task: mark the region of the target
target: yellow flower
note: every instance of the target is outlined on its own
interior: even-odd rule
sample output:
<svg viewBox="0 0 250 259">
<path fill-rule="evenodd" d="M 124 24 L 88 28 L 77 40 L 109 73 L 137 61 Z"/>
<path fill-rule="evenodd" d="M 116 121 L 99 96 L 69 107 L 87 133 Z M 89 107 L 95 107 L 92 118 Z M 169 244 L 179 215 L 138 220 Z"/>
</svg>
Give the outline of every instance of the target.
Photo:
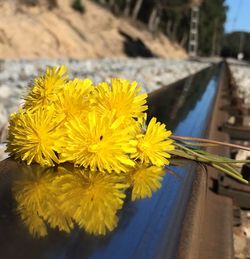
<svg viewBox="0 0 250 259">
<path fill-rule="evenodd" d="M 57 158 L 56 152 L 59 152 L 59 146 L 61 135 L 57 129 L 60 123 L 55 117 L 53 111 L 49 110 L 39 109 L 34 112 L 21 110 L 20 112 L 13 115 L 10 120 L 9 133 L 7 147 L 7 151 L 17 159 L 21 159 L 23 161 L 27 161 L 27 164 L 31 164 L 33 161 L 38 163 L 44 166 L 52 166 L 53 162 L 59 163 L 58 156 Z"/>
<path fill-rule="evenodd" d="M 67 70 L 68 69 L 64 66 L 50 68 L 48 67 L 45 74 L 45 75 L 39 77 L 35 79 L 31 89 L 27 96 L 24 98 L 26 102 L 25 101 L 24 108 L 27 109 L 33 109 L 35 110 L 40 108 L 43 107 L 47 108 L 48 106 L 52 105 L 54 101 L 56 101 L 57 97 L 56 95 L 61 91 L 65 83 L 68 76 L 66 75 L 65 74 Z"/>
<path fill-rule="evenodd" d="M 147 165 L 143 164 L 141 165 L 137 165 L 137 167 L 128 173 L 129 181 L 132 187 L 132 201 L 149 197 L 149 198 L 153 195 L 151 194 L 159 189 L 160 189 L 162 180 L 165 173 L 164 168 L 160 167 L 153 166 L 147 167 Z"/>
<path fill-rule="evenodd" d="M 95 98 L 97 109 L 101 114 L 106 111 L 115 111 L 116 117 L 117 118 L 124 116 L 126 121 L 126 119 L 136 118 L 138 119 L 144 117 L 144 113 L 147 109 L 146 100 L 148 94 L 139 94 L 141 89 L 136 82 L 131 82 L 128 80 L 115 78 L 111 80 L 111 87 L 108 83 L 104 82 L 97 85 Z"/>
<path fill-rule="evenodd" d="M 137 147 L 137 152 L 131 155 L 132 158 L 137 159 L 144 163 L 152 163 L 153 165 L 160 166 L 168 165 L 169 163 L 170 154 L 166 152 L 174 149 L 173 140 L 167 138 L 172 134 L 172 133 L 166 129 L 164 124 L 160 124 L 160 122 L 156 122 L 156 118 L 152 118 L 148 126 L 145 134 L 138 134 L 136 138 L 137 138 L 138 142 Z"/>
<path fill-rule="evenodd" d="M 55 110 L 58 116 L 62 116 L 62 118 L 68 120 L 74 117 L 75 116 L 79 116 L 89 111 L 91 107 L 90 100 L 91 91 L 92 92 L 94 88 L 92 84 L 92 81 L 88 79 L 82 80 L 78 79 L 74 79 L 74 80 L 67 83 L 63 89 L 58 95 L 58 99 L 56 100 L 54 104 Z"/>
<path fill-rule="evenodd" d="M 53 187 L 52 183 L 55 178 L 55 174 L 51 168 L 45 169 L 42 166 L 34 165 L 32 167 L 23 165 L 20 167 L 21 173 L 18 179 L 14 182 L 12 187 L 13 195 L 17 203 L 17 211 L 30 233 L 34 236 L 42 237 L 47 235 L 47 230 L 46 223 L 52 228 L 57 228 L 62 231 L 69 232 L 74 227 L 71 217 L 67 214 L 62 212 L 58 198 L 58 186 Z"/>
<path fill-rule="evenodd" d="M 76 165 L 88 168 L 93 171 L 97 170 L 101 171 L 116 172 L 126 171 L 127 169 L 135 164 L 129 157 L 130 154 L 136 151 L 136 141 L 132 139 L 130 132 L 131 128 L 130 127 L 124 128 L 120 126 L 124 118 L 114 119 L 114 114 L 109 113 L 98 116 L 96 112 L 90 112 L 87 117 L 76 117 L 67 123 L 66 122 L 67 136 L 65 139 L 65 146 L 61 155 L 60 161 L 73 161 Z"/>
<path fill-rule="evenodd" d="M 53 183 L 60 188 L 60 193 L 58 197 L 62 200 L 62 205 L 61 207 L 64 212 L 72 216 L 75 221 L 78 225 L 89 233 L 97 235 L 103 235 L 112 230 L 117 226 L 118 219 L 116 214 L 118 210 L 122 208 L 124 198 L 127 196 L 123 192 L 129 185 L 122 183 L 123 180 L 120 175 L 112 174 L 107 174 L 99 172 L 94 172 L 75 169 L 73 173 L 63 174 Z"/>
</svg>

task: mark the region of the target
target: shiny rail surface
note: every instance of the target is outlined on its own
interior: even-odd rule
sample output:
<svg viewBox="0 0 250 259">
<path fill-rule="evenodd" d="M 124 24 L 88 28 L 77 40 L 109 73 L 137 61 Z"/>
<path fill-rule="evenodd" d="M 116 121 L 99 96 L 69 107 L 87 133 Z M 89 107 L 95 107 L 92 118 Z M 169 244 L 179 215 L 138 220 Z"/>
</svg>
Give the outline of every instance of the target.
<svg viewBox="0 0 250 259">
<path fill-rule="evenodd" d="M 120 213 L 118 226 L 114 231 L 103 237 L 97 237 L 89 235 L 77 229 L 69 234 L 65 234 L 55 230 L 51 230 L 46 238 L 34 239 L 30 236 L 15 212 L 15 204 L 11 192 L 12 181 L 19 172 L 19 165 L 11 161 L 0 162 L 0 258 L 89 258 L 93 259 L 102 258 L 116 259 L 139 258 L 175 258 L 178 248 L 183 221 L 187 207 L 196 173 L 197 167 L 196 163 L 188 163 L 181 167 L 171 167 L 175 174 L 166 173 L 161 189 L 155 193 L 151 199 L 146 199 L 134 202 L 126 201 L 124 207 Z M 149 117 L 155 116 L 176 134 L 202 137 L 206 134 L 218 85 L 218 81 L 221 65 L 217 65 L 206 69 L 192 76 L 152 93 L 149 97 Z"/>
</svg>

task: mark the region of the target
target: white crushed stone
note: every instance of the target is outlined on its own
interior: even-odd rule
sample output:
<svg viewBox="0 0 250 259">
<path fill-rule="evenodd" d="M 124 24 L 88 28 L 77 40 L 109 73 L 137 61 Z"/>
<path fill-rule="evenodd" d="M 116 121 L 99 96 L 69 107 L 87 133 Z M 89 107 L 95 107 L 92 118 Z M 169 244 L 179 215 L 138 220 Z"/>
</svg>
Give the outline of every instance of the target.
<svg viewBox="0 0 250 259">
<path fill-rule="evenodd" d="M 250 66 L 245 63 L 238 63 L 234 61 L 229 61 L 229 66 L 230 70 L 238 88 L 236 92 L 238 97 L 243 99 L 244 104 L 250 104 Z M 242 150 L 239 150 L 237 156 L 236 154 L 236 159 L 239 160 L 246 160 L 249 156 L 250 158 L 250 152 Z M 250 126 L 250 117 L 248 116 L 244 116 L 242 123 L 243 126 Z M 236 118 L 232 116 L 232 117 L 229 118 L 228 123 L 235 124 L 235 122 Z M 248 143 L 245 144 L 248 145 Z"/>
<path fill-rule="evenodd" d="M 11 95 L 11 89 L 6 85 L 1 85 L 0 88 L 0 99 L 6 99 L 10 97 Z"/>
<path fill-rule="evenodd" d="M 1 160 L 3 160 L 7 158 L 8 156 L 9 155 L 5 152 L 6 148 L 6 144 L 0 144 L 0 156 Z"/>
<path fill-rule="evenodd" d="M 250 104 L 250 66 L 248 65 L 236 65 L 233 64 L 229 65 L 230 69 L 238 87 L 237 94 L 239 97 L 243 99 L 245 104 Z"/>
<path fill-rule="evenodd" d="M 250 155 L 250 151 L 241 150 L 240 149 L 236 155 L 236 158 L 234 159 L 239 160 L 247 160 L 248 157 L 249 159 Z"/>
<path fill-rule="evenodd" d="M 250 212 L 248 211 L 241 210 L 242 222 L 240 226 L 234 228 L 234 242 L 235 258 L 242 259 L 250 258 Z M 238 97 L 242 99 L 244 104 L 250 104 L 250 68 L 249 64 L 245 63 L 239 63 L 234 61 L 230 61 L 229 66 L 237 86 L 237 90 L 236 93 Z M 236 156 L 236 160 L 245 160 L 250 158 L 250 151 L 239 150 Z M 244 116 L 242 123 L 242 125 L 246 126 L 250 126 L 250 120 L 249 116 Z M 249 141 L 242 144 L 248 146 L 249 146 Z"/>
<path fill-rule="evenodd" d="M 234 123 L 235 125 L 236 120 L 235 116 L 230 116 L 228 120 L 227 121 L 228 123 L 233 125 Z"/>
</svg>

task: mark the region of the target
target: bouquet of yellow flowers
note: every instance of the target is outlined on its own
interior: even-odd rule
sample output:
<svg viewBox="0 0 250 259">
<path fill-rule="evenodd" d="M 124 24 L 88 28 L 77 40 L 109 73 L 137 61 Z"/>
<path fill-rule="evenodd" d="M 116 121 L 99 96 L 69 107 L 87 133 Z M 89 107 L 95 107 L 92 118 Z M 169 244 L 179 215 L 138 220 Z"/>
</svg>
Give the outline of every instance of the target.
<svg viewBox="0 0 250 259">
<path fill-rule="evenodd" d="M 66 67 L 47 68 L 45 75 L 35 79 L 33 87 L 25 98 L 24 106 L 18 112 L 11 115 L 7 150 L 16 159 L 26 161 L 28 165 L 35 162 L 43 166 L 50 166 L 66 162 L 95 171 L 125 173 L 140 164 L 163 166 L 169 164 L 170 155 L 168 151 L 174 150 L 173 140 L 169 139 L 171 132 L 153 117 L 146 129 L 145 122 L 147 106 L 146 102 L 147 94 L 140 94 L 140 88 L 137 83 L 122 79 L 112 79 L 110 84 L 103 82 L 94 87 L 90 79 L 82 79 L 67 80 Z"/>
<path fill-rule="evenodd" d="M 140 88 L 137 83 L 122 79 L 112 79 L 110 84 L 104 82 L 94 86 L 91 80 L 87 79 L 83 80 L 79 79 L 68 80 L 65 66 L 47 68 L 45 75 L 35 79 L 22 107 L 18 112 L 11 115 L 7 147 L 7 151 L 17 160 L 24 161 L 29 165 L 33 163 L 44 166 L 45 170 L 34 169 L 24 171 L 20 180 L 15 183 L 13 189 L 20 214 L 32 234 L 42 236 L 48 233 L 43 220 L 49 220 L 50 225 L 56 227 L 67 232 L 72 228 L 72 219 L 90 233 L 99 234 L 105 234 L 107 229 L 112 230 L 117 224 L 116 211 L 121 208 L 125 197 L 124 191 L 129 187 L 133 187 L 132 200 L 148 197 L 161 186 L 161 181 L 164 174 L 163 166 L 169 164 L 169 151 L 174 150 L 173 140 L 169 138 L 172 132 L 154 118 L 145 126 L 147 106 L 146 102 L 147 94 L 140 94 Z M 50 174 L 46 168 L 66 162 L 70 163 L 79 168 L 69 170 L 59 166 L 57 175 Z"/>
<path fill-rule="evenodd" d="M 7 151 L 16 159 L 26 161 L 28 165 L 35 162 L 43 166 L 53 166 L 60 163 L 69 162 L 77 166 L 93 171 L 125 173 L 138 166 L 155 166 L 162 167 L 169 164 L 171 154 L 209 164 L 229 174 L 242 182 L 246 182 L 235 169 L 227 164 L 241 163 L 250 161 L 237 161 L 227 158 L 219 157 L 193 147 L 202 145 L 194 141 L 205 142 L 204 146 L 211 144 L 234 146 L 236 145 L 222 143 L 215 141 L 185 137 L 173 136 L 171 131 L 167 130 L 165 125 L 152 118 L 146 127 L 147 109 L 147 94 L 141 94 L 137 82 L 130 82 L 129 80 L 114 78 L 111 83 L 103 82 L 95 86 L 90 79 L 81 80 L 81 79 L 68 80 L 67 70 L 65 66 L 47 68 L 46 74 L 35 79 L 22 107 L 18 112 L 11 115 L 10 121 Z M 240 147 L 249 151 L 248 147 Z M 193 142 L 183 142 L 187 140 Z"/>
<path fill-rule="evenodd" d="M 94 86 L 92 81 L 88 79 L 82 80 L 77 78 L 73 80 L 68 79 L 66 66 L 47 68 L 45 74 L 35 79 L 26 97 L 23 105 L 18 112 L 11 115 L 10 120 L 7 150 L 16 160 L 23 161 L 28 165 L 33 163 L 43 166 L 44 173 L 34 171 L 32 175 L 23 172 L 23 178 L 15 183 L 13 189 L 19 212 L 33 234 L 42 236 L 47 233 L 46 226 L 42 220 L 47 220 L 51 226 L 69 232 L 73 227 L 73 221 L 90 233 L 99 234 L 105 234 L 107 230 L 112 230 L 117 224 L 116 212 L 122 207 L 123 201 L 126 196 L 124 192 L 127 188 L 132 187 L 132 200 L 151 197 L 152 193 L 161 187 L 161 183 L 164 173 L 163 167 L 168 165 L 171 156 L 194 160 L 209 165 L 222 171 L 244 183 L 248 183 L 238 171 L 237 163 L 248 162 L 235 160 L 215 155 L 198 148 L 202 146 L 215 145 L 235 146 L 249 150 L 249 148 L 223 143 L 216 141 L 172 135 L 172 132 L 153 117 L 146 126 L 147 110 L 147 94 L 140 94 L 141 87 L 136 83 L 128 80 L 115 78 L 109 83 L 103 82 Z M 48 173 L 55 165 L 59 173 L 55 175 Z M 76 169 L 66 169 L 59 164 L 70 164 Z"/>
</svg>

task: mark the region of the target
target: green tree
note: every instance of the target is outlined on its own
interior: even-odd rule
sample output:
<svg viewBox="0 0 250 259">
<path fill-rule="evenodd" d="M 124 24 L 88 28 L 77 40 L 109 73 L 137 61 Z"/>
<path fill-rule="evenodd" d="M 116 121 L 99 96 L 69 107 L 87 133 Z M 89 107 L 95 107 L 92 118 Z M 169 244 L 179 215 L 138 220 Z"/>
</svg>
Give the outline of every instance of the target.
<svg viewBox="0 0 250 259">
<path fill-rule="evenodd" d="M 92 0 L 100 3 L 108 8 L 117 15 L 124 15 L 147 25 L 149 30 L 155 35 L 159 30 L 166 34 L 172 41 L 177 42 L 188 50 L 188 42 L 190 29 L 191 7 L 194 1 L 195 0 L 114 0 Z M 225 0 L 203 0 L 200 9 L 199 38 L 199 45 L 198 50 L 200 55 L 208 56 L 212 55 L 216 55 L 220 53 L 221 46 L 224 33 L 224 25 L 226 18 L 227 7 L 225 4 Z"/>
<path fill-rule="evenodd" d="M 237 31 L 238 32 L 234 32 L 226 34 L 224 37 L 222 45 L 221 55 L 225 57 L 232 57 L 237 58 L 238 53 L 241 52 L 244 54 L 244 59 L 246 60 L 250 60 L 250 33 Z"/>
<path fill-rule="evenodd" d="M 204 0 L 200 8 L 200 12 L 199 35 L 199 54 L 203 55 L 208 56 L 218 55 L 220 53 L 224 32 L 224 24 L 226 20 L 226 13 L 228 8 L 225 4 L 225 0 Z"/>
</svg>

